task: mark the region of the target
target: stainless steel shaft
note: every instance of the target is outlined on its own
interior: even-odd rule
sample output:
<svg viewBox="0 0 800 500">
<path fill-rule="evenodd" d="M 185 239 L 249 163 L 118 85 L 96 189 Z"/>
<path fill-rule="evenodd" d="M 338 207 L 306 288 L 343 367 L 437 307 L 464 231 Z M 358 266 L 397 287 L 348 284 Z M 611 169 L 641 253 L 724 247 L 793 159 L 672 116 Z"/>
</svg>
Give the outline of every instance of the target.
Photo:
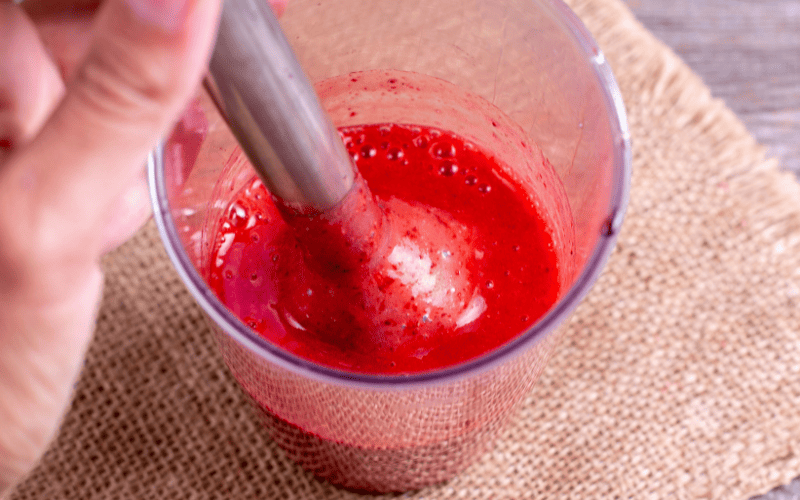
<svg viewBox="0 0 800 500">
<path fill-rule="evenodd" d="M 288 204 L 302 210 L 324 211 L 338 203 L 352 186 L 354 178 L 353 167 L 348 154 L 322 107 L 313 88 L 304 73 L 266 0 L 224 0 L 217 42 L 210 63 L 210 74 L 206 77 L 205 85 L 255 169 L 272 193 Z"/>
</svg>

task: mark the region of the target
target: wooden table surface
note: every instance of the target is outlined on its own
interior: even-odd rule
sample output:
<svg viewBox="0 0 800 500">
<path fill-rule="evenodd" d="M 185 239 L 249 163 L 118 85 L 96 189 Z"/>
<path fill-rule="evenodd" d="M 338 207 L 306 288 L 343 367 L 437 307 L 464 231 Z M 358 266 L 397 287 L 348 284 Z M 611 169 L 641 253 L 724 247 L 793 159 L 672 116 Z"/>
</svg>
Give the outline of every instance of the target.
<svg viewBox="0 0 800 500">
<path fill-rule="evenodd" d="M 715 96 L 723 99 L 740 118 L 759 142 L 767 146 L 769 155 L 779 158 L 782 167 L 800 176 L 800 0 L 624 0 L 639 20 L 656 36 L 673 49 L 698 74 L 703 78 Z M 751 500 L 800 500 L 800 477 L 789 484 Z"/>
<path fill-rule="evenodd" d="M 722 98 L 740 117 L 754 136 L 767 147 L 769 154 L 780 159 L 784 168 L 800 174 L 800 0 L 625 0 L 642 23 L 656 36 L 678 53 L 707 83 L 715 96 Z"/>
</svg>

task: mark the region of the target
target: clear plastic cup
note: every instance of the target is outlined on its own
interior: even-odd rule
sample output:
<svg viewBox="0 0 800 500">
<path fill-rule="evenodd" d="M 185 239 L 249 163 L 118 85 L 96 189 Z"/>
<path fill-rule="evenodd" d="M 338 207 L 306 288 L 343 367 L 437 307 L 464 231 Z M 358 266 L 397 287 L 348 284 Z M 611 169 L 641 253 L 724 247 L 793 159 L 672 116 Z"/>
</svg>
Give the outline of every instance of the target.
<svg viewBox="0 0 800 500">
<path fill-rule="evenodd" d="M 198 99 L 150 161 L 149 170 L 155 218 L 168 253 L 186 285 L 205 312 L 226 362 L 238 382 L 262 411 L 269 430 L 290 457 L 316 476 L 350 489 L 378 492 L 409 490 L 444 481 L 457 474 L 486 452 L 543 370 L 558 341 L 561 324 L 597 279 L 613 246 L 627 202 L 630 172 L 630 150 L 626 119 L 620 93 L 601 52 L 576 16 L 560 0 L 431 0 L 398 2 L 394 0 L 292 0 L 281 22 L 311 81 L 317 83 L 355 72 L 400 71 L 457 91 L 421 106 L 388 99 L 383 106 L 365 105 L 352 117 L 348 93 L 319 87 L 323 103 L 336 125 L 395 122 L 451 128 L 472 125 L 488 130 L 486 117 L 495 115 L 541 147 L 567 192 L 576 243 L 567 263 L 573 270 L 561 298 L 544 317 L 499 348 L 461 364 L 419 374 L 385 376 L 348 373 L 317 365 L 276 347 L 248 328 L 219 301 L 203 280 L 216 222 L 233 196 L 253 177 L 249 166 L 236 151 L 235 141 L 207 98 Z M 481 113 L 460 106 L 459 96 L 478 97 L 485 105 Z M 477 130 L 478 139 L 492 147 L 490 134 Z M 524 178 L 525 160 L 514 166 Z"/>
</svg>

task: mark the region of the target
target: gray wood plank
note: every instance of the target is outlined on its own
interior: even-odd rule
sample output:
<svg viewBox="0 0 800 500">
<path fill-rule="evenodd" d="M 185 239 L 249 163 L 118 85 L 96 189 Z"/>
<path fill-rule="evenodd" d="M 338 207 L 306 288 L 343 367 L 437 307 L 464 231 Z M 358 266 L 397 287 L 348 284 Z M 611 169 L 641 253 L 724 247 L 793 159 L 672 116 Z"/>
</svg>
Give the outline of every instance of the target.
<svg viewBox="0 0 800 500">
<path fill-rule="evenodd" d="M 654 34 L 677 52 L 706 82 L 716 96 L 724 99 L 730 108 L 736 112 L 759 142 L 767 146 L 769 154 L 780 159 L 783 167 L 800 175 L 800 0 L 625 0 L 635 14 Z"/>
</svg>

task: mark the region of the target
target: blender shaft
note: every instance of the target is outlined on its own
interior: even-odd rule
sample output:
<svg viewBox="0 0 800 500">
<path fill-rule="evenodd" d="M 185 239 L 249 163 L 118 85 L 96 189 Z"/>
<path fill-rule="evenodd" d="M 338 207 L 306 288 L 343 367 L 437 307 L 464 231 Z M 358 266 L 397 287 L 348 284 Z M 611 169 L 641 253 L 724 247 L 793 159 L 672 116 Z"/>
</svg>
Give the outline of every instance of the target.
<svg viewBox="0 0 800 500">
<path fill-rule="evenodd" d="M 283 33 L 275 15 L 265 0 L 224 0 L 218 36 L 204 84 L 253 166 L 272 194 L 288 205 L 301 211 L 321 212 L 335 206 L 352 187 L 354 180 L 353 166 L 337 132 L 333 127 Z"/>
</svg>

